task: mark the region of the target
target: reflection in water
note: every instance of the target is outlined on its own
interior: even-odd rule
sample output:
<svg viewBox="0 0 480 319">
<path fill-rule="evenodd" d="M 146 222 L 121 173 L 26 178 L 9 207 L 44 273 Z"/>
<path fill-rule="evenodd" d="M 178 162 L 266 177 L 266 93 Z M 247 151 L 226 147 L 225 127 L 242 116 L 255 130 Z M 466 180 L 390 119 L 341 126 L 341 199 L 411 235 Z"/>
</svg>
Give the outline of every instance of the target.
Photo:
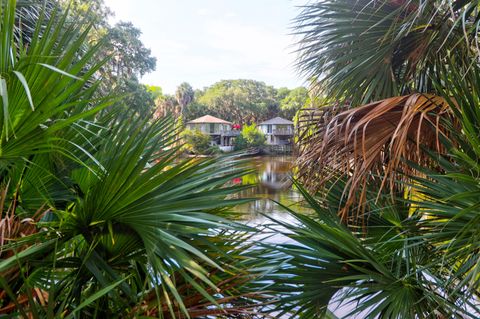
<svg viewBox="0 0 480 319">
<path fill-rule="evenodd" d="M 244 198 L 259 198 L 249 203 L 237 206 L 237 209 L 246 214 L 248 220 L 258 225 L 270 222 L 267 217 L 260 215 L 263 213 L 272 218 L 284 220 L 290 216 L 284 211 L 285 210 L 274 202 L 278 202 L 289 207 L 293 207 L 295 211 L 306 211 L 299 203 L 301 200 L 301 195 L 294 189 L 291 177 L 292 166 L 294 159 L 289 156 L 266 157 L 265 156 L 249 158 L 248 167 L 255 170 L 253 173 L 234 179 L 234 183 L 245 185 L 256 185 L 239 193 L 239 197 Z"/>
<path fill-rule="evenodd" d="M 294 241 L 277 232 L 283 227 L 277 226 L 271 226 L 272 221 L 260 213 L 263 213 L 272 219 L 292 224 L 296 221 L 281 207 L 276 202 L 289 207 L 296 212 L 306 213 L 310 210 L 302 205 L 302 197 L 296 190 L 290 178 L 294 159 L 291 157 L 254 157 L 249 160 L 249 168 L 255 169 L 255 172 L 238 178 L 234 178 L 233 183 L 244 185 L 257 185 L 244 191 L 238 195 L 242 198 L 250 198 L 255 197 L 259 199 L 249 203 L 237 206 L 237 210 L 243 212 L 248 220 L 248 223 L 257 226 L 265 226 L 270 223 L 269 230 L 265 229 L 260 234 L 255 236 L 254 239 L 265 241 L 272 243 L 284 243 Z M 328 307 L 333 313 L 341 318 L 348 317 L 352 310 L 351 307 L 354 303 L 346 305 L 335 301 Z M 285 315 L 279 319 L 286 319 L 292 317 Z M 354 318 L 363 318 L 362 314 Z"/>
</svg>

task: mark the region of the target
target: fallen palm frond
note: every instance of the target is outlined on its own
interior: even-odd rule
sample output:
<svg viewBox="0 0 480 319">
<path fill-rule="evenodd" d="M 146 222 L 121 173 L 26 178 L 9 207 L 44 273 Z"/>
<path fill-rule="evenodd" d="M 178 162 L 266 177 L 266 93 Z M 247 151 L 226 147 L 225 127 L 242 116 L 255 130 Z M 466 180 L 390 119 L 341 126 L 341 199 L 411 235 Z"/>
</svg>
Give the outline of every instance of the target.
<svg viewBox="0 0 480 319">
<path fill-rule="evenodd" d="M 347 172 L 349 179 L 345 193 L 346 203 L 339 213 L 345 221 L 347 208 L 364 197 L 364 186 L 367 181 L 377 181 L 382 189 L 387 186 L 393 188 L 399 170 L 408 175 L 416 173 L 404 160 L 428 166 L 432 159 L 425 149 L 444 154 L 446 150 L 441 140 L 449 136 L 447 125 L 456 125 L 451 110 L 446 100 L 440 96 L 425 94 L 413 94 L 383 100 L 342 112 L 318 126 L 316 131 L 305 137 L 298 161 L 299 177 L 311 190 L 319 190 L 327 180 L 334 178 L 341 172 Z"/>
<path fill-rule="evenodd" d="M 16 196 L 10 200 L 8 198 L 8 186 L 0 190 L 0 258 L 4 259 L 12 256 L 15 254 L 10 250 L 4 251 L 7 244 L 19 238 L 34 234 L 38 231 L 36 224 L 49 210 L 42 207 L 31 217 L 21 217 L 17 210 L 18 204 L 18 200 Z M 17 247 L 17 252 L 22 251 L 21 247 Z"/>
</svg>

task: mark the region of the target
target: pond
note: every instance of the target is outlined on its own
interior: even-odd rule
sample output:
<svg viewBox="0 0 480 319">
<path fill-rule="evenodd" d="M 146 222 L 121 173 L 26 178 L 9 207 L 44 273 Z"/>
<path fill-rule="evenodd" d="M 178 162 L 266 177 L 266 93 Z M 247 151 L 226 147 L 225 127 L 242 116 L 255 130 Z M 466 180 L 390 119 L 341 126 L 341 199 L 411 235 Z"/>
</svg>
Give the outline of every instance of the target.
<svg viewBox="0 0 480 319">
<path fill-rule="evenodd" d="M 291 156 L 260 156 L 247 158 L 247 167 L 255 171 L 247 175 L 234 179 L 234 183 L 245 185 L 256 185 L 239 193 L 240 198 L 258 198 L 257 200 L 241 205 L 237 206 L 236 210 L 245 214 L 244 217 L 248 224 L 258 226 L 271 224 L 270 218 L 278 220 L 294 222 L 292 218 L 282 207 L 274 202 L 278 202 L 288 207 L 297 212 L 305 212 L 308 210 L 301 205 L 302 197 L 299 192 L 295 189 L 291 179 L 293 166 L 295 158 Z M 274 242 L 284 242 L 288 239 L 282 236 L 273 236 Z"/>
<path fill-rule="evenodd" d="M 309 209 L 302 204 L 303 199 L 299 192 L 295 189 L 291 179 L 295 158 L 291 156 L 260 156 L 247 159 L 247 167 L 255 170 L 252 173 L 235 179 L 234 183 L 245 185 L 256 185 L 242 192 L 238 195 L 243 198 L 258 198 L 257 200 L 241 205 L 237 206 L 236 210 L 245 214 L 245 219 L 248 224 L 254 226 L 262 226 L 273 223 L 268 217 L 285 222 L 295 223 L 294 219 L 280 206 L 275 201 L 287 206 L 297 212 L 304 213 L 308 213 Z M 328 308 L 339 318 L 344 318 L 348 316 L 353 309 L 351 304 L 340 304 L 335 296 Z M 266 240 L 272 243 L 284 243 L 291 240 L 287 237 L 275 232 L 275 235 L 270 234 L 260 235 L 260 240 Z M 364 312 L 359 315 L 351 318 L 356 319 L 364 318 Z M 292 319 L 286 315 L 279 319 Z"/>
</svg>

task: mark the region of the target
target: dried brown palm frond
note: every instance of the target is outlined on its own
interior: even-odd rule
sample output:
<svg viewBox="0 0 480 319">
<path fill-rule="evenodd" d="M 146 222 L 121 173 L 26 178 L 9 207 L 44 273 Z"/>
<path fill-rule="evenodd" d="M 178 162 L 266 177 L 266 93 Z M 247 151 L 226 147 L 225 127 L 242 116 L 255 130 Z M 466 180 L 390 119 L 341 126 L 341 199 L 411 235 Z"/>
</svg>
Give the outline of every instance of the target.
<svg viewBox="0 0 480 319">
<path fill-rule="evenodd" d="M 297 113 L 296 130 L 297 146 L 302 154 L 304 148 L 309 146 L 309 141 L 319 133 L 321 127 L 327 125 L 330 120 L 338 114 L 347 110 L 351 107 L 349 103 L 340 103 L 338 102 L 327 106 L 317 107 L 303 108 Z"/>
<path fill-rule="evenodd" d="M 7 199 L 8 186 L 0 189 L 0 258 L 7 258 L 13 256 L 15 252 L 9 251 L 4 251 L 4 245 L 19 238 L 27 236 L 37 232 L 38 231 L 36 223 L 48 210 L 42 207 L 31 217 L 22 218 L 17 215 L 17 200 L 16 196 L 12 199 Z"/>
<path fill-rule="evenodd" d="M 345 204 L 340 211 L 342 218 L 346 221 L 348 208 L 358 201 L 362 202 L 366 183 L 374 181 L 380 184 L 379 192 L 386 187 L 393 188 L 398 177 L 397 171 L 409 174 L 415 174 L 414 169 L 407 165 L 404 160 L 410 161 L 428 166 L 432 159 L 425 150 L 433 150 L 443 155 L 446 151 L 440 139 L 449 136 L 449 130 L 444 123 L 456 123 L 446 100 L 439 96 L 426 94 L 413 94 L 411 95 L 395 97 L 368 104 L 357 108 L 344 111 L 330 118 L 320 120 L 316 131 L 304 137 L 297 164 L 299 177 L 311 190 L 319 190 L 330 179 L 346 173 L 349 177 Z"/>
</svg>

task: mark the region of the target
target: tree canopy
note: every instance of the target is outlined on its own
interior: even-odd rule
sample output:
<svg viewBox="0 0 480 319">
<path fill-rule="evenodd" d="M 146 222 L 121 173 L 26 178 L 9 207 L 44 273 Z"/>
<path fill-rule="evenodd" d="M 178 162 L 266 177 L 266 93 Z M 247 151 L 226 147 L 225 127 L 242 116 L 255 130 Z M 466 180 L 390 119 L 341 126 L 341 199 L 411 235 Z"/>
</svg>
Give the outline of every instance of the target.
<svg viewBox="0 0 480 319">
<path fill-rule="evenodd" d="M 291 91 L 286 88 L 277 89 L 262 82 L 253 80 L 224 80 L 216 83 L 202 90 L 196 90 L 193 101 L 187 106 L 184 114 L 188 121 L 202 115 L 209 114 L 236 123 L 248 123 L 262 121 L 277 116 L 282 116 L 291 119 L 295 113 L 307 102 L 307 90 L 304 88 L 298 88 Z M 292 94 L 288 100 L 282 101 L 291 94 Z M 304 95 L 297 93 L 303 91 Z"/>
</svg>

